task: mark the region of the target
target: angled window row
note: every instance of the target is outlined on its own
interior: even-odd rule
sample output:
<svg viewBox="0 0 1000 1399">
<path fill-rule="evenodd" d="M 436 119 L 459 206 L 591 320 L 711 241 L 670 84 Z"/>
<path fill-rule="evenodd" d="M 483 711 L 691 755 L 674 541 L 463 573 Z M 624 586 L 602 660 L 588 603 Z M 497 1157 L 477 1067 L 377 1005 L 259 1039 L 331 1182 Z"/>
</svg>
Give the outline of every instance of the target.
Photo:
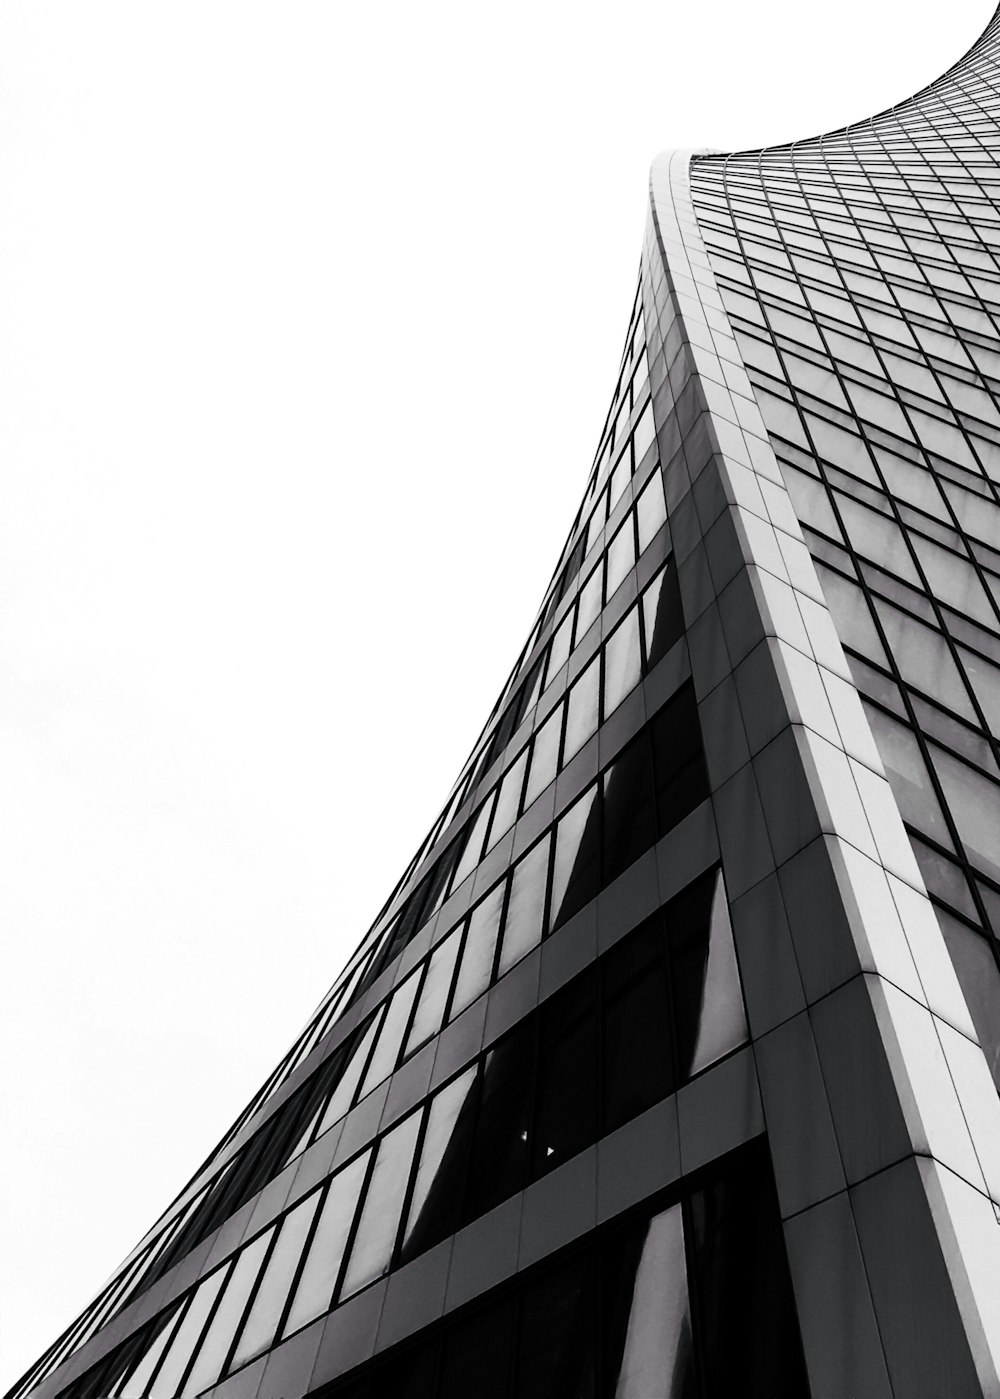
<svg viewBox="0 0 1000 1399">
<path fill-rule="evenodd" d="M 623 449 L 620 440 L 633 409 L 639 405 L 645 392 L 646 373 L 641 305 L 638 295 L 632 311 L 618 385 L 585 498 L 591 514 L 553 595 L 556 605 L 572 586 L 583 558 L 653 441 L 652 416 L 647 403 Z M 196 1180 L 280 1087 L 354 1000 L 396 953 L 386 956 L 385 943 L 388 938 L 398 951 L 399 919 L 376 935 L 378 919 L 294 1044 L 195 1175 Z M 163 1271 L 187 1232 L 183 1220 L 198 1212 L 190 1203 L 171 1218 L 137 1257 L 123 1268 L 101 1294 L 35 1365 L 21 1387 L 30 1387 L 74 1351 L 127 1301 Z M 387 901 L 387 907 L 449 824 L 476 782 L 503 749 L 513 732 L 566 658 L 561 651 L 583 636 L 584 627 L 562 627 L 557 647 L 548 646 L 506 709 L 472 762 Z M 631 566 L 665 520 L 661 477 L 655 471 L 637 506 L 620 529 L 608 564 L 609 596 L 619 580 L 619 571 L 629 554 Z M 612 657 L 605 712 L 610 713 L 612 693 L 630 676 L 638 651 L 626 658 L 625 647 L 638 639 L 622 628 Z M 645 627 L 641 665 L 652 665 L 663 650 L 666 631 L 654 638 L 656 603 L 650 599 L 645 606 L 641 626 Z M 592 606 L 597 591 L 594 573 L 604 574 L 603 558 L 590 577 L 586 608 Z M 528 656 L 547 619 L 541 617 L 521 657 Z M 608 456 L 613 442 L 619 451 L 611 477 L 607 479 Z M 175 1247 L 167 1246 L 172 1235 Z"/>
<path fill-rule="evenodd" d="M 635 1399 L 807 1399 L 809 1392 L 776 1202 L 765 1152 L 756 1146 L 744 1150 L 694 1188 L 644 1205 L 630 1216 L 534 1268 L 410 1342 L 388 1351 L 359 1375 L 346 1377 L 321 1392 L 321 1399 L 533 1399 L 604 1395 Z"/>
<path fill-rule="evenodd" d="M 456 838 L 399 910 L 378 955 L 356 986 L 354 1000 L 380 975 L 481 860 L 590 738 L 639 681 L 663 657 L 684 632 L 675 568 L 669 560 L 556 706 L 552 710 Z"/>
<path fill-rule="evenodd" d="M 691 685 L 685 685 L 543 836 L 436 946 L 392 993 L 161 1231 L 85 1313 L 71 1345 L 61 1351 L 62 1358 L 173 1266 L 323 1134 L 547 936 L 561 926 L 709 795 L 696 711 Z"/>
<path fill-rule="evenodd" d="M 484 752 L 480 772 L 499 754 L 541 692 L 549 684 L 629 570 L 666 521 L 661 476 L 655 471 L 633 510 L 625 517 L 608 551 L 594 564 L 584 596 L 572 605 L 554 637 L 505 711 L 492 743 Z M 282 1084 L 346 1009 L 374 980 L 417 930 L 413 896 L 405 909 L 377 938 L 369 934 L 316 1014 L 216 1149 L 217 1154 Z M 644 673 L 664 655 L 683 628 L 675 579 L 662 572 L 647 588 L 640 610 L 633 610 L 605 646 L 606 665 L 602 699 L 604 715 L 610 714 Z M 524 768 L 505 776 L 505 791 L 498 787 L 487 801 L 496 803 L 497 812 L 491 823 L 490 848 L 545 785 L 541 744 L 537 744 L 534 771 L 521 786 Z M 417 894 L 424 922 L 472 867 L 466 858 L 453 846 Z M 598 671 L 593 663 L 587 677 L 590 684 L 598 682 Z M 475 847 L 475 827 L 468 832 L 466 849 Z M 556 721 L 550 718 L 547 741 L 555 734 Z M 578 717 L 584 694 L 580 689 L 576 701 Z M 432 885 L 437 902 L 433 906 L 427 894 Z M 452 800 L 445 815 L 459 804 Z M 511 812 L 509 802 L 521 803 Z M 519 761 L 527 762 L 527 749 Z M 557 767 L 546 780 L 555 778 Z"/>
<path fill-rule="evenodd" d="M 677 1089 L 680 1084 L 746 1041 L 746 1026 L 724 887 L 718 869 L 704 875 L 516 1025 L 455 1078 L 251 1240 L 152 1323 L 64 1393 L 70 1399 L 193 1396 L 376 1280 L 520 1190 Z"/>
<path fill-rule="evenodd" d="M 478 775 L 482 774 L 502 751 L 520 722 L 554 678 L 636 561 L 656 536 L 666 519 L 662 479 L 659 471 L 654 471 L 638 497 L 635 509 L 622 521 L 601 557 L 592 565 L 576 599 L 566 611 L 545 648 L 535 660 L 516 698 L 507 708 L 490 745 L 484 752 Z M 589 532 L 581 535 L 570 561 L 572 573 L 559 597 L 558 602 L 570 591 L 596 537 Z M 604 526 L 603 518 L 597 532 Z"/>
</svg>

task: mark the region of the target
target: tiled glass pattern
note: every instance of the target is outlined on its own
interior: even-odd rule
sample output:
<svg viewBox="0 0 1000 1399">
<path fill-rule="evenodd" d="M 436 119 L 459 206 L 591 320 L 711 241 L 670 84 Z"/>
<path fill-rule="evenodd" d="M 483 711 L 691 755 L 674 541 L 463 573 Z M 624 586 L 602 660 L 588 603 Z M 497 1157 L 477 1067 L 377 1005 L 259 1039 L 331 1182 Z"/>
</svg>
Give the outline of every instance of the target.
<svg viewBox="0 0 1000 1399">
<path fill-rule="evenodd" d="M 746 1030 L 724 889 L 718 869 L 709 871 L 512 1027 L 426 1100 L 232 1254 L 144 1331 L 67 1392 L 77 1399 L 109 1394 L 135 1399 L 144 1393 L 193 1395 L 330 1310 L 398 1264 L 406 1263 L 634 1118 L 746 1040 Z"/>
<path fill-rule="evenodd" d="M 738 1394 L 750 1399 L 779 1399 L 804 1392 L 801 1354 L 783 1256 L 775 1244 L 780 1235 L 770 1184 L 758 1152 L 745 1152 L 680 1199 L 658 1200 L 630 1219 L 499 1290 L 488 1303 L 440 1326 L 417 1344 L 391 1351 L 364 1375 L 328 1389 L 329 1399 L 527 1399 L 604 1394 L 630 1399 L 695 1399 L 706 1394 Z M 715 1237 L 724 1237 L 725 1267 L 718 1267 Z M 714 1343 L 717 1335 L 727 1336 L 726 1346 Z"/>
<path fill-rule="evenodd" d="M 701 230 L 732 326 L 894 792 L 995 1074 L 1000 1073 L 1000 982 L 993 962 L 1000 925 L 1000 233 L 1000 37 L 994 24 L 976 48 L 976 57 L 909 101 L 863 124 L 811 141 L 751 153 L 693 159 L 690 180 Z M 969 933 L 987 933 L 985 946 Z"/>
<path fill-rule="evenodd" d="M 748 1037 L 725 888 L 708 808 L 709 788 L 691 683 L 650 399 L 641 302 L 636 296 L 614 396 L 583 499 L 527 644 L 447 804 L 375 924 L 292 1048 L 202 1168 L 86 1312 L 11 1394 L 41 1390 L 80 1399 L 187 1396 L 222 1383 L 248 1384 L 271 1353 L 285 1354 L 365 1301 L 388 1275 L 432 1265 L 442 1249 L 521 1199 L 526 1216 L 549 1179 L 589 1169 L 594 1152 L 660 1105 L 676 1121 L 680 1089 L 704 1080 L 722 1102 L 748 1070 L 712 1081 Z M 758 1108 L 735 1115 L 722 1140 L 734 1146 L 759 1130 Z M 676 1173 L 669 1151 L 642 1188 L 626 1174 L 623 1201 Z"/>
<path fill-rule="evenodd" d="M 527 642 L 443 809 L 366 936 L 294 1044 L 212 1154 L 93 1303 L 11 1392 L 11 1399 L 166 1399 L 214 1391 L 238 1399 L 319 1392 L 354 1399 L 464 1395 L 781 1396 L 981 1394 L 1000 1384 L 1000 1327 L 991 1309 L 1000 1270 L 1000 1113 L 989 1075 L 1000 1064 L 1000 986 L 993 933 L 1000 908 L 1000 495 L 1000 205 L 996 202 L 1000 31 L 996 21 L 964 60 L 909 102 L 842 132 L 768 151 L 656 161 L 642 265 L 616 385 L 583 496 Z"/>
</svg>

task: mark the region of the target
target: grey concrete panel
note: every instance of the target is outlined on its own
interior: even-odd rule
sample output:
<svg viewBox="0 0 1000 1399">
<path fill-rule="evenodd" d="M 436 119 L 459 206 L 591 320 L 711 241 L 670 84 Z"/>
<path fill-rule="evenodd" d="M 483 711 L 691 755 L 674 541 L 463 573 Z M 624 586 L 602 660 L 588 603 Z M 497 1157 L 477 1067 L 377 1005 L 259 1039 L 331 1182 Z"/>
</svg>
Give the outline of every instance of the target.
<svg viewBox="0 0 1000 1399">
<path fill-rule="evenodd" d="M 604 1138 L 597 1144 L 597 1222 L 603 1222 L 676 1180 L 680 1174 L 680 1147 L 676 1095 L 671 1096 Z"/>
<path fill-rule="evenodd" d="M 381 1351 L 437 1319 L 443 1312 L 453 1242 L 450 1238 L 390 1275 L 376 1341 L 376 1350 Z"/>
<path fill-rule="evenodd" d="M 532 1185 L 525 1191 L 518 1251 L 518 1268 L 524 1268 L 595 1227 L 597 1218 L 597 1146 L 583 1151 Z"/>
<path fill-rule="evenodd" d="M 982 1399 L 982 1389 L 944 1262 L 916 1161 L 911 1158 L 856 1185 L 850 1193 L 863 1257 L 894 1394 L 919 1399 Z"/>
<path fill-rule="evenodd" d="M 786 1221 L 784 1231 L 813 1399 L 892 1399 L 892 1391 L 849 1198 L 845 1192 L 822 1202 Z"/>
<path fill-rule="evenodd" d="M 845 1178 L 809 1017 L 804 1011 L 754 1043 L 765 1120 L 772 1147 L 772 1157 L 782 1216 L 787 1217 L 845 1188 Z"/>
<path fill-rule="evenodd" d="M 731 901 L 731 917 L 742 985 L 752 1035 L 761 1036 L 805 1008 L 805 995 L 776 873 L 766 877 L 737 899 Z"/>
<path fill-rule="evenodd" d="M 681 1089 L 677 1096 L 682 1171 L 687 1174 L 760 1134 L 765 1128 L 752 1051 L 748 1048 L 739 1051 L 705 1072 Z"/>
<path fill-rule="evenodd" d="M 382 1279 L 331 1312 L 326 1319 L 309 1385 L 310 1392 L 329 1382 L 370 1358 L 374 1353 L 376 1337 L 387 1286 L 386 1280 Z M 268 1396 L 268 1399 L 286 1399 L 286 1396 Z"/>
<path fill-rule="evenodd" d="M 311 1378 L 326 1325 L 326 1318 L 321 1317 L 270 1352 L 258 1392 L 260 1399 L 284 1399 L 288 1396 L 303 1395 L 309 1391 Z"/>
<path fill-rule="evenodd" d="M 455 1236 L 446 1296 L 446 1309 L 451 1310 L 514 1274 L 517 1269 L 523 1195 L 517 1195 L 465 1227 Z"/>
</svg>

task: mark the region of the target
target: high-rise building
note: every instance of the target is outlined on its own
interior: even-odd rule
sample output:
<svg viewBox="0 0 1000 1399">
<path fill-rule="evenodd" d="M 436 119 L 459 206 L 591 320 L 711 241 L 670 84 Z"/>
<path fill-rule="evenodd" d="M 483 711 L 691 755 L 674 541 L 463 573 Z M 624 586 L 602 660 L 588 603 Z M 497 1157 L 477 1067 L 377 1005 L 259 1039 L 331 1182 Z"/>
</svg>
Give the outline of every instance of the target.
<svg viewBox="0 0 1000 1399">
<path fill-rule="evenodd" d="M 255 1099 L 82 1316 L 13 1389 L 10 1397 L 287 1399 L 310 1392 L 352 1399 L 686 1399 L 741 1395 L 757 1399 L 952 1399 L 1000 1393 L 1000 976 L 995 938 L 1000 902 L 1000 18 L 963 58 L 930 88 L 872 119 L 820 138 L 736 155 L 667 154 L 654 162 L 640 276 L 610 410 L 579 509 L 525 648 L 445 808 L 340 978 Z"/>
</svg>

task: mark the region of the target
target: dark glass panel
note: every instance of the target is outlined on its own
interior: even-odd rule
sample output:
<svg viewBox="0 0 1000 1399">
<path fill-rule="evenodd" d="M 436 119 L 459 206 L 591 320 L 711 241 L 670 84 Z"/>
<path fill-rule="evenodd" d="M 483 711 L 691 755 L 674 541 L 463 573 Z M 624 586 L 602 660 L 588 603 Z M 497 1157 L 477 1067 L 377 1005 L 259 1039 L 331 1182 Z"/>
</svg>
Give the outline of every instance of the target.
<svg viewBox="0 0 1000 1399">
<path fill-rule="evenodd" d="M 937 916 L 981 1045 L 995 1083 L 1000 1087 L 1000 973 L 993 950 L 986 939 L 942 910 L 937 910 Z"/>
<path fill-rule="evenodd" d="M 400 1355 L 395 1357 L 379 1368 L 372 1378 L 369 1399 L 433 1399 L 439 1346 L 435 1339 L 415 1347 L 409 1347 Z"/>
<path fill-rule="evenodd" d="M 550 931 L 560 926 L 594 898 L 600 888 L 600 805 L 598 786 L 594 785 L 565 813 L 558 823 L 552 885 L 550 917 Z"/>
<path fill-rule="evenodd" d="M 533 1179 L 563 1163 L 597 1138 L 598 1105 L 598 1055 L 597 972 L 592 968 L 550 999 L 542 1008 L 535 1113 L 531 1144 L 531 1172 Z"/>
<path fill-rule="evenodd" d="M 702 1354 L 706 1378 L 706 1399 L 729 1399 L 736 1393 L 748 1399 L 806 1399 L 809 1394 L 773 1182 L 759 1154 L 694 1194 L 690 1206 L 693 1276 L 697 1297 L 697 1325 L 703 1339 Z"/>
<path fill-rule="evenodd" d="M 596 1273 L 592 1253 L 587 1253 L 556 1269 L 549 1271 L 525 1288 L 521 1299 L 516 1381 L 513 1393 L 520 1399 L 596 1399 L 597 1321 Z"/>
<path fill-rule="evenodd" d="M 609 953 L 602 960 L 603 996 L 603 1132 L 610 1132 L 671 1092 L 676 1085 L 670 1029 L 666 949 L 662 915 L 656 914 Z"/>
<path fill-rule="evenodd" d="M 328 1391 L 331 1395 L 335 1395 L 337 1399 L 373 1399 L 377 1393 L 379 1399 L 386 1399 L 382 1391 L 372 1390 L 373 1381 L 367 1377 L 334 1387 Z"/>
<path fill-rule="evenodd" d="M 336 1395 L 336 1399 L 373 1399 L 372 1392 L 372 1380 L 366 1377 L 362 1379 L 349 1380 L 342 1385 L 335 1385 L 323 1392 L 332 1395 Z M 379 1399 L 383 1399 L 382 1392 L 377 1391 Z"/>
<path fill-rule="evenodd" d="M 669 830 L 709 795 L 708 783 L 693 687 L 688 683 L 659 711 L 650 724 L 653 747 L 655 777 L 657 790 L 658 836 Z"/>
<path fill-rule="evenodd" d="M 434 1096 L 430 1107 L 399 1261 L 408 1261 L 458 1229 L 467 1168 L 472 1141 L 477 1099 L 476 1068 L 472 1067 Z"/>
<path fill-rule="evenodd" d="M 619 1399 L 698 1399 L 699 1392 L 693 1348 L 681 1204 L 677 1204 L 612 1235 L 602 1248 L 602 1296 L 603 1302 L 602 1393 Z"/>
<path fill-rule="evenodd" d="M 437 1399 L 504 1399 L 508 1393 L 513 1341 L 514 1299 L 509 1297 L 490 1308 L 464 1320 L 449 1330 L 444 1343 Z"/>
<path fill-rule="evenodd" d="M 690 885 L 667 906 L 666 913 L 670 953 L 673 1011 L 679 1080 L 683 1081 L 690 1073 L 700 1028 L 709 948 L 710 919 L 716 875 L 715 870 Z"/>
<path fill-rule="evenodd" d="M 526 1182 L 529 1153 L 530 1105 L 534 1050 L 534 1018 L 523 1023 L 498 1042 L 486 1057 L 480 1090 L 480 1100 L 474 1134 L 468 1192 L 463 1213 L 464 1220 L 473 1219 L 522 1188 Z"/>
<path fill-rule="evenodd" d="M 656 836 L 653 772 L 648 734 L 644 733 L 621 754 L 604 774 L 603 851 L 602 884 L 608 884 L 628 867 L 654 843 Z"/>
<path fill-rule="evenodd" d="M 653 666 L 664 657 L 671 647 L 684 634 L 684 622 L 676 570 L 671 560 L 644 595 L 644 621 L 646 638 L 647 664 Z"/>
</svg>

